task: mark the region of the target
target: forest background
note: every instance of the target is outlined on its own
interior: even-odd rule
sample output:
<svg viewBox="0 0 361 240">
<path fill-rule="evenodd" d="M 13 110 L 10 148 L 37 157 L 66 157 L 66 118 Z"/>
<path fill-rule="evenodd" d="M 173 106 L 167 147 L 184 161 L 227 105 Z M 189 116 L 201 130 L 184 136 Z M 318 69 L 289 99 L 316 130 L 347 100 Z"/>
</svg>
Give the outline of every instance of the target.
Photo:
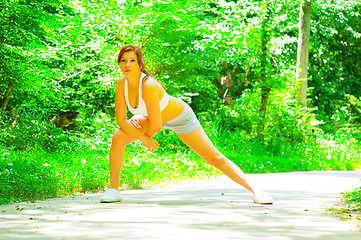
<svg viewBox="0 0 361 240">
<path fill-rule="evenodd" d="M 295 99 L 297 87 L 295 76 L 300 1 L 216 0 L 121 0 L 117 1 L 107 0 L 0 0 L 0 204 L 11 202 L 103 190 L 109 183 L 108 151 L 113 132 L 117 128 L 114 111 L 115 83 L 122 75 L 116 63 L 116 57 L 121 47 L 127 44 L 138 44 L 144 52 L 147 69 L 166 87 L 169 94 L 182 99 L 191 105 L 215 145 L 247 173 L 323 170 L 352 170 L 360 168 L 361 156 L 361 70 L 361 1 L 312 0 L 311 30 L 309 56 L 307 108 L 299 105 Z M 138 141 L 127 147 L 126 160 L 121 179 L 122 188 L 142 188 L 183 179 L 211 177 L 220 173 L 206 164 L 183 144 L 172 131 L 163 130 L 156 136 L 161 148 L 155 153 L 148 152 Z M 348 197 L 360 202 L 360 189 L 356 189 Z M 265 116 L 262 115 L 261 102 L 265 92 L 267 97 Z"/>
</svg>

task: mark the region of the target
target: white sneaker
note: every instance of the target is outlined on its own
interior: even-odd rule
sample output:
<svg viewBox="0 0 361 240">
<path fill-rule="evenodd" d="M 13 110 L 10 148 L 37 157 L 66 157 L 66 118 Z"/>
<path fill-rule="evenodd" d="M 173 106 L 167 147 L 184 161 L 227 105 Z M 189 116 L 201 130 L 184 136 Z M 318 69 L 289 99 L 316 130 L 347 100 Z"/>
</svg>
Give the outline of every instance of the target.
<svg viewBox="0 0 361 240">
<path fill-rule="evenodd" d="M 100 202 L 103 203 L 119 202 L 123 200 L 122 199 L 120 195 L 119 191 L 113 188 L 110 188 L 105 191 L 105 192 L 100 198 Z"/>
<path fill-rule="evenodd" d="M 266 192 L 262 190 L 257 190 L 259 191 L 255 191 L 254 196 L 254 202 L 260 204 L 273 204 L 273 199 L 271 195 Z"/>
</svg>

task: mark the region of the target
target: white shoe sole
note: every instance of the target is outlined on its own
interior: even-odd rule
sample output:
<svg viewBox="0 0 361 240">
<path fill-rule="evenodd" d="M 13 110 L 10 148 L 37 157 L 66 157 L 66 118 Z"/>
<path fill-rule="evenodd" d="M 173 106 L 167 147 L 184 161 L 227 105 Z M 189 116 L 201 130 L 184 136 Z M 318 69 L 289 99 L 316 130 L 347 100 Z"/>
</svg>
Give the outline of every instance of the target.
<svg viewBox="0 0 361 240">
<path fill-rule="evenodd" d="M 272 205 L 273 203 L 273 201 L 260 202 L 255 200 L 254 199 L 254 203 L 265 205 Z"/>
<path fill-rule="evenodd" d="M 100 199 L 100 203 L 109 203 L 120 202 L 123 200 L 121 199 Z"/>
</svg>

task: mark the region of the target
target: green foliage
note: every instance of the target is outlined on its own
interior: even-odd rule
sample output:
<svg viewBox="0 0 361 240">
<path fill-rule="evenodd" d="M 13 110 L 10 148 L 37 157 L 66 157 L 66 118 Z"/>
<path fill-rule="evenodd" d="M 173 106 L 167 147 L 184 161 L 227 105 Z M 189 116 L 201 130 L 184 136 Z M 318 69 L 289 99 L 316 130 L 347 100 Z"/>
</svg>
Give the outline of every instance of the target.
<svg viewBox="0 0 361 240">
<path fill-rule="evenodd" d="M 44 68 L 43 64 L 34 64 L 34 49 L 44 49 L 44 45 L 47 41 L 47 31 L 57 27 L 57 12 L 63 5 L 62 1 L 53 0 L 47 1 L 11 1 L 1 0 L 0 3 L 0 26 L 1 31 L 0 40 L 0 93 L 2 96 L 10 83 L 15 86 L 10 97 L 8 109 L 12 109 L 16 111 L 17 106 L 25 104 L 30 108 L 35 105 L 43 110 L 48 107 L 46 95 L 39 94 L 39 92 L 43 93 L 42 82 L 40 76 L 45 78 L 48 77 L 44 72 Z M 52 69 L 46 68 L 48 75 L 52 73 Z M 4 102 L 0 102 L 2 108 Z M 47 54 L 51 56 L 51 51 Z"/>
<path fill-rule="evenodd" d="M 305 143 L 304 142 L 298 143 L 284 142 L 280 143 L 280 148 L 273 145 L 263 145 L 254 141 L 250 141 L 251 137 L 244 132 L 237 131 L 232 133 L 226 132 L 220 137 L 222 141 L 217 142 L 217 146 L 225 155 L 231 159 L 247 173 L 281 172 L 296 171 L 329 170 L 353 170 L 360 167 L 361 155 L 359 151 L 359 143 L 353 138 L 340 132 L 337 136 L 327 135 L 320 133 L 315 134 L 314 138 Z"/>
<path fill-rule="evenodd" d="M 361 229 L 361 187 L 360 187 L 350 191 L 344 192 L 342 193 L 343 197 L 341 198 L 341 202 L 334 207 L 327 209 L 327 210 L 333 212 L 331 213 L 339 217 L 343 220 L 347 220 L 357 226 L 357 228 Z"/>
<path fill-rule="evenodd" d="M 35 199 L 40 198 L 53 197 L 57 195 L 59 189 L 53 184 L 57 182 L 58 177 L 53 173 L 53 169 L 49 168 L 47 164 L 33 156 L 25 153 L 15 154 L 12 151 L 12 157 L 9 151 L 1 151 L 0 172 L 0 203 L 3 204 L 10 201 L 19 200 Z"/>
<path fill-rule="evenodd" d="M 57 144 L 57 150 L 53 151 L 37 149 L 28 151 L 10 150 L 1 150 L 0 155 L 0 178 L 1 182 L 0 201 L 4 203 L 11 201 L 37 199 L 72 194 L 76 192 L 88 192 L 99 191 L 108 185 L 109 177 L 109 166 L 107 158 L 110 141 L 110 132 L 115 128 L 102 126 L 108 121 L 104 120 L 94 130 L 93 135 L 85 137 L 69 132 L 67 141 L 63 145 Z M 203 122 L 206 131 L 212 140 L 223 153 L 237 164 L 247 173 L 297 171 L 322 170 L 351 170 L 357 168 L 361 161 L 360 144 L 357 140 L 342 132 L 336 135 L 326 134 L 319 130 L 314 132 L 314 136 L 306 142 L 284 141 L 281 149 L 255 141 L 250 133 L 236 129 L 232 131 L 216 122 Z M 160 143 L 160 149 L 154 153 L 149 153 L 138 141 L 127 147 L 125 162 L 121 178 L 121 182 L 124 189 L 133 188 L 142 188 L 178 180 L 208 177 L 219 173 L 188 149 L 172 131 L 164 130 L 155 137 Z"/>
<path fill-rule="evenodd" d="M 361 97 L 357 98 L 354 96 L 347 94 L 345 94 L 346 102 L 349 103 L 345 106 L 347 106 L 347 111 L 344 111 L 348 113 L 347 116 L 349 120 L 349 123 L 356 123 L 360 124 L 361 122 Z"/>
<path fill-rule="evenodd" d="M 283 77 L 295 64 L 299 4 L 294 1 L 220 1 L 212 2 L 204 0 L 182 1 L 87 1 L 76 2 L 60 1 L 8 1 L 2 0 L 1 3 L 7 11 L 2 11 L 1 70 L 0 95 L 4 96 L 11 82 L 15 86 L 11 92 L 6 115 L 16 114 L 20 106 L 26 110 L 36 109 L 40 112 L 44 111 L 43 121 L 48 120 L 59 111 L 78 111 L 83 119 L 92 119 L 100 112 L 113 115 L 114 88 L 119 72 L 114 60 L 119 49 L 125 44 L 135 43 L 143 47 L 147 66 L 157 79 L 166 85 L 170 94 L 189 102 L 196 112 L 213 113 L 223 105 L 219 96 L 228 96 L 235 101 L 245 92 L 249 90 L 256 91 L 263 86 L 278 90 L 289 81 Z M 358 98 L 358 72 L 354 70 L 359 68 L 357 49 L 359 38 L 359 4 L 317 1 L 313 5 L 312 28 L 310 68 L 310 84 L 313 88 L 311 107 L 316 106 L 317 119 L 329 123 L 344 124 L 348 117 L 343 121 L 338 121 L 338 114 L 344 106 L 345 93 Z M 216 80 L 232 71 L 231 86 L 227 90 Z M 262 55 L 262 37 L 265 33 L 267 37 L 266 42 L 267 57 Z M 77 121 L 82 132 L 87 126 Z M 340 19 L 349 27 L 347 28 L 334 19 Z M 265 73 L 266 81 L 261 81 L 261 76 Z M 261 25 L 268 18 L 266 26 Z M 266 69 L 261 68 L 262 62 Z"/>
<path fill-rule="evenodd" d="M 315 4 L 312 11 L 311 36 L 309 72 L 309 86 L 313 87 L 311 95 L 312 104 L 318 107 L 317 113 L 317 118 L 327 123 L 338 123 L 343 124 L 343 118 L 340 123 L 338 118 L 333 116 L 345 105 L 340 102 L 345 101 L 345 94 L 349 94 L 359 98 L 361 86 L 360 77 L 360 72 L 356 70 L 361 62 L 360 56 L 361 32 L 361 16 L 360 14 L 361 4 L 353 1 L 345 2 L 332 1 L 327 4 Z"/>
<path fill-rule="evenodd" d="M 214 168 L 210 166 L 188 149 L 176 150 L 170 149 L 166 146 L 159 151 L 153 154 L 148 153 L 142 146 L 137 146 L 134 150 L 130 150 L 130 146 L 128 149 L 126 163 L 122 171 L 121 182 L 124 188 L 141 188 L 169 183 L 169 182 L 187 179 L 203 178 L 213 176 L 217 173 Z"/>
<path fill-rule="evenodd" d="M 352 191 L 349 191 L 344 194 L 344 197 L 349 204 L 354 204 L 360 208 L 361 208 L 361 187 L 357 188 Z"/>
<path fill-rule="evenodd" d="M 64 146 L 56 152 L 49 152 L 41 150 L 30 151 L 2 150 L 0 154 L 0 205 L 12 201 L 34 200 L 71 194 L 78 192 L 92 192 L 101 190 L 108 186 L 109 176 L 109 166 L 107 158 L 110 137 L 107 142 L 100 142 L 97 135 L 93 138 L 87 139 L 86 144 L 79 138 L 80 143 L 67 142 L 68 146 Z M 137 142 L 128 147 L 122 174 L 121 182 L 124 189 L 144 188 L 177 180 L 207 177 L 216 173 L 214 169 L 188 150 L 174 151 L 171 146 L 164 144 L 164 149 L 153 154 L 148 152 Z M 170 142 L 175 141 L 174 136 L 164 136 Z"/>
<path fill-rule="evenodd" d="M 78 147 L 82 147 L 82 142 L 78 140 L 78 136 L 75 134 L 71 134 L 55 127 L 55 125 L 51 122 L 42 121 L 46 113 L 44 111 L 42 115 L 36 112 L 26 112 L 26 109 L 19 108 L 19 115 L 13 117 L 9 117 L 5 115 L 0 116 L 1 125 L 0 138 L 0 146 L 6 149 L 17 151 L 17 150 L 28 151 L 36 150 L 40 149 L 51 152 L 56 151 L 67 151 L 72 149 L 67 145 L 71 144 Z"/>
<path fill-rule="evenodd" d="M 300 109 L 294 100 L 296 86 L 293 71 L 296 59 L 299 7 L 299 1 L 257 1 L 253 0 L 231 1 L 188 0 L 98 1 L 87 0 L 81 1 L 54 0 L 44 1 L 16 1 L 0 0 L 0 110 L 1 182 L 0 199 L 4 201 L 54 196 L 80 191 L 95 191 L 103 188 L 108 182 L 108 164 L 106 158 L 111 137 L 117 126 L 114 119 L 114 100 L 115 84 L 121 73 L 115 61 L 119 49 L 126 44 L 138 44 L 145 54 L 146 65 L 156 78 L 166 86 L 170 94 L 189 103 L 198 115 L 203 125 L 216 145 L 247 172 L 268 172 L 306 170 L 354 169 L 360 161 L 359 145 L 360 137 L 360 61 L 361 31 L 360 4 L 355 1 L 313 1 L 309 72 L 309 109 Z M 172 132 L 163 131 L 156 137 L 163 147 L 155 154 L 148 154 L 137 142 L 129 147 L 122 177 L 123 186 L 138 188 L 171 180 L 209 175 L 215 172 L 188 150 Z M 78 112 L 74 129 L 66 131 L 56 128 L 50 120 L 60 112 Z M 271 88 L 262 132 L 258 133 L 262 87 Z M 261 142 L 257 137 L 259 133 L 265 136 Z M 30 170 L 25 173 L 20 166 Z"/>
</svg>

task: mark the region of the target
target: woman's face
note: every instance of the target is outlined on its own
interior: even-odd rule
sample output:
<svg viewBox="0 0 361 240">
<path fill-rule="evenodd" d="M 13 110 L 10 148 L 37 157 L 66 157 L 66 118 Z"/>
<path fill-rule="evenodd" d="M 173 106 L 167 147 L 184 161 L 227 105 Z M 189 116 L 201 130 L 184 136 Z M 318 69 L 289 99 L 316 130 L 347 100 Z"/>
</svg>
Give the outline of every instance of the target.
<svg viewBox="0 0 361 240">
<path fill-rule="evenodd" d="M 137 58 L 137 56 L 134 51 L 126 51 L 121 57 L 119 65 L 123 74 L 127 77 L 131 76 L 135 76 L 139 75 L 140 71 L 140 67 Z"/>
</svg>

